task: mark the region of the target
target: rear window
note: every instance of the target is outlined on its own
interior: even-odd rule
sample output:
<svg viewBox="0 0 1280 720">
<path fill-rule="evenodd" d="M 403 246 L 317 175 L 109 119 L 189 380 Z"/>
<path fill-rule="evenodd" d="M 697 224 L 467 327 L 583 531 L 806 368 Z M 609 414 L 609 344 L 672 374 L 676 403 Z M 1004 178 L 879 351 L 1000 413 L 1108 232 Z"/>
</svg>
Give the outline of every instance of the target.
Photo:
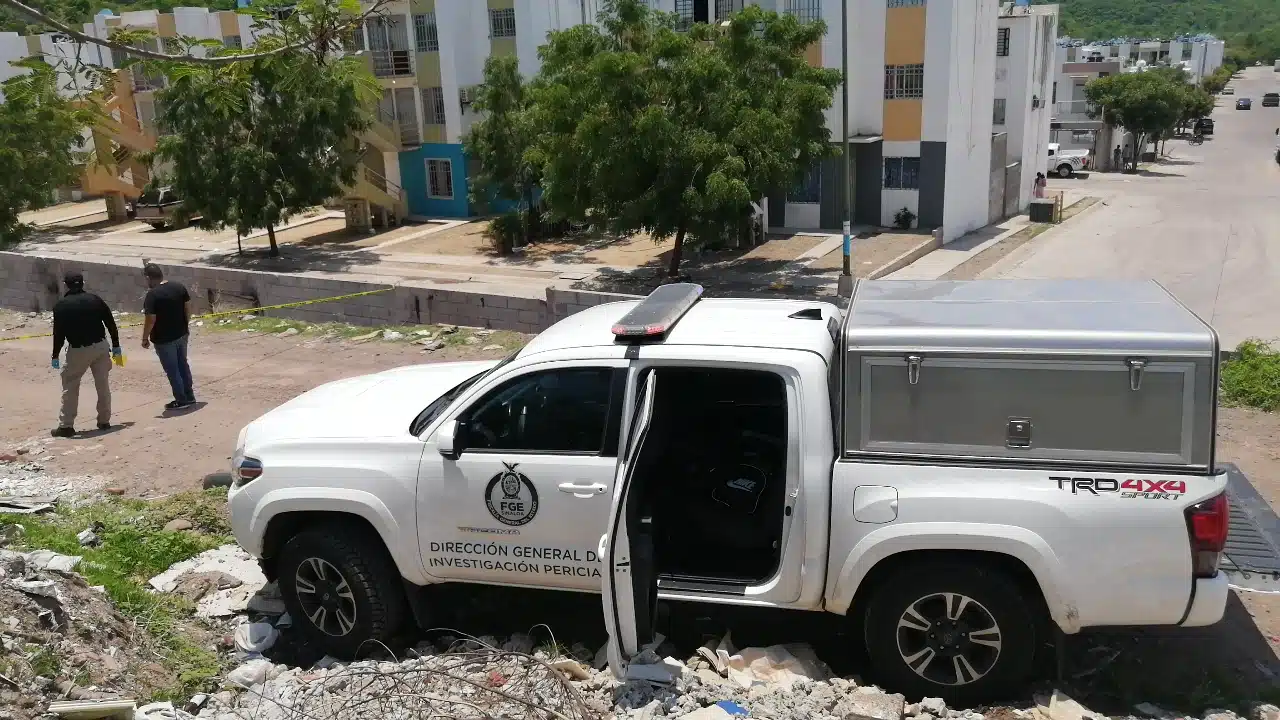
<svg viewBox="0 0 1280 720">
<path fill-rule="evenodd" d="M 159 202 L 160 192 L 156 190 L 147 190 L 142 193 L 139 198 L 139 203 L 152 204 Z"/>
<path fill-rule="evenodd" d="M 1280 93 L 1268 93 L 1263 96 L 1263 97 L 1267 99 L 1274 98 L 1280 99 Z"/>
<path fill-rule="evenodd" d="M 172 190 L 165 190 L 161 196 L 162 200 L 161 201 L 162 204 L 175 203 L 180 201 L 180 199 Z"/>
</svg>

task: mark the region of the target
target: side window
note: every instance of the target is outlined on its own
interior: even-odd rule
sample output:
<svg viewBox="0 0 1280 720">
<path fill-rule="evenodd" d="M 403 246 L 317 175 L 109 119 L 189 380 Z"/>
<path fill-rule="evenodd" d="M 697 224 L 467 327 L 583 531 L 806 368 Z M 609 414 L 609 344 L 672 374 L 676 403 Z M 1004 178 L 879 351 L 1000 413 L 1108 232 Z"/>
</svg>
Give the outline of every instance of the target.
<svg viewBox="0 0 1280 720">
<path fill-rule="evenodd" d="M 499 386 L 480 399 L 463 414 L 462 419 L 466 426 L 466 451 L 484 450 L 597 454 L 605 451 L 613 372 L 611 368 L 567 368 L 523 375 Z"/>
</svg>

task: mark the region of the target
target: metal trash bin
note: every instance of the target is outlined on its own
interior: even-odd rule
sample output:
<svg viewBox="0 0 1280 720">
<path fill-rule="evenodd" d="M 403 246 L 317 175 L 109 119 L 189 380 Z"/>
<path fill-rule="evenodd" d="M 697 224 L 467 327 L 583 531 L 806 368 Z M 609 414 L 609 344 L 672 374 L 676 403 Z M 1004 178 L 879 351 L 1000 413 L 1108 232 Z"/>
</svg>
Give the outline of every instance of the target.
<svg viewBox="0 0 1280 720">
<path fill-rule="evenodd" d="M 1031 222 L 1044 223 L 1052 223 L 1057 221 L 1056 214 L 1056 201 L 1048 198 L 1036 198 L 1030 203 L 1029 212 L 1029 218 Z"/>
</svg>

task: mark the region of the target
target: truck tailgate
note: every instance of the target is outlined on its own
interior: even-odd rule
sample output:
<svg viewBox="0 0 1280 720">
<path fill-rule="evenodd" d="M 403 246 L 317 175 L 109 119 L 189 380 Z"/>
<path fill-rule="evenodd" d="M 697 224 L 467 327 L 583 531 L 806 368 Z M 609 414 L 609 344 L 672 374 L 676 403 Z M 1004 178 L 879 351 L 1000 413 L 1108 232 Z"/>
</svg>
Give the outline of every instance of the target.
<svg viewBox="0 0 1280 720">
<path fill-rule="evenodd" d="M 1229 533 L 1221 567 L 1234 585 L 1261 590 L 1280 590 L 1280 518 L 1239 469 L 1232 463 L 1218 463 L 1228 474 L 1228 494 L 1230 502 Z"/>
</svg>

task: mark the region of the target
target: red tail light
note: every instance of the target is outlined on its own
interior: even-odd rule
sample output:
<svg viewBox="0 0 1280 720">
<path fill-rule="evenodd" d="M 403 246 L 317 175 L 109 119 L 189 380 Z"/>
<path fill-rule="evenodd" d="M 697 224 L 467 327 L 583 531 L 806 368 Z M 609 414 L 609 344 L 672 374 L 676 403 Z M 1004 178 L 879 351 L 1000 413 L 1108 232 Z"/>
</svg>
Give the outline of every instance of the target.
<svg viewBox="0 0 1280 720">
<path fill-rule="evenodd" d="M 1220 558 L 1228 536 L 1229 516 L 1228 502 L 1225 494 L 1221 494 L 1192 506 L 1186 510 L 1186 515 L 1193 557 L 1194 577 L 1212 577 L 1216 575 Z"/>
</svg>

